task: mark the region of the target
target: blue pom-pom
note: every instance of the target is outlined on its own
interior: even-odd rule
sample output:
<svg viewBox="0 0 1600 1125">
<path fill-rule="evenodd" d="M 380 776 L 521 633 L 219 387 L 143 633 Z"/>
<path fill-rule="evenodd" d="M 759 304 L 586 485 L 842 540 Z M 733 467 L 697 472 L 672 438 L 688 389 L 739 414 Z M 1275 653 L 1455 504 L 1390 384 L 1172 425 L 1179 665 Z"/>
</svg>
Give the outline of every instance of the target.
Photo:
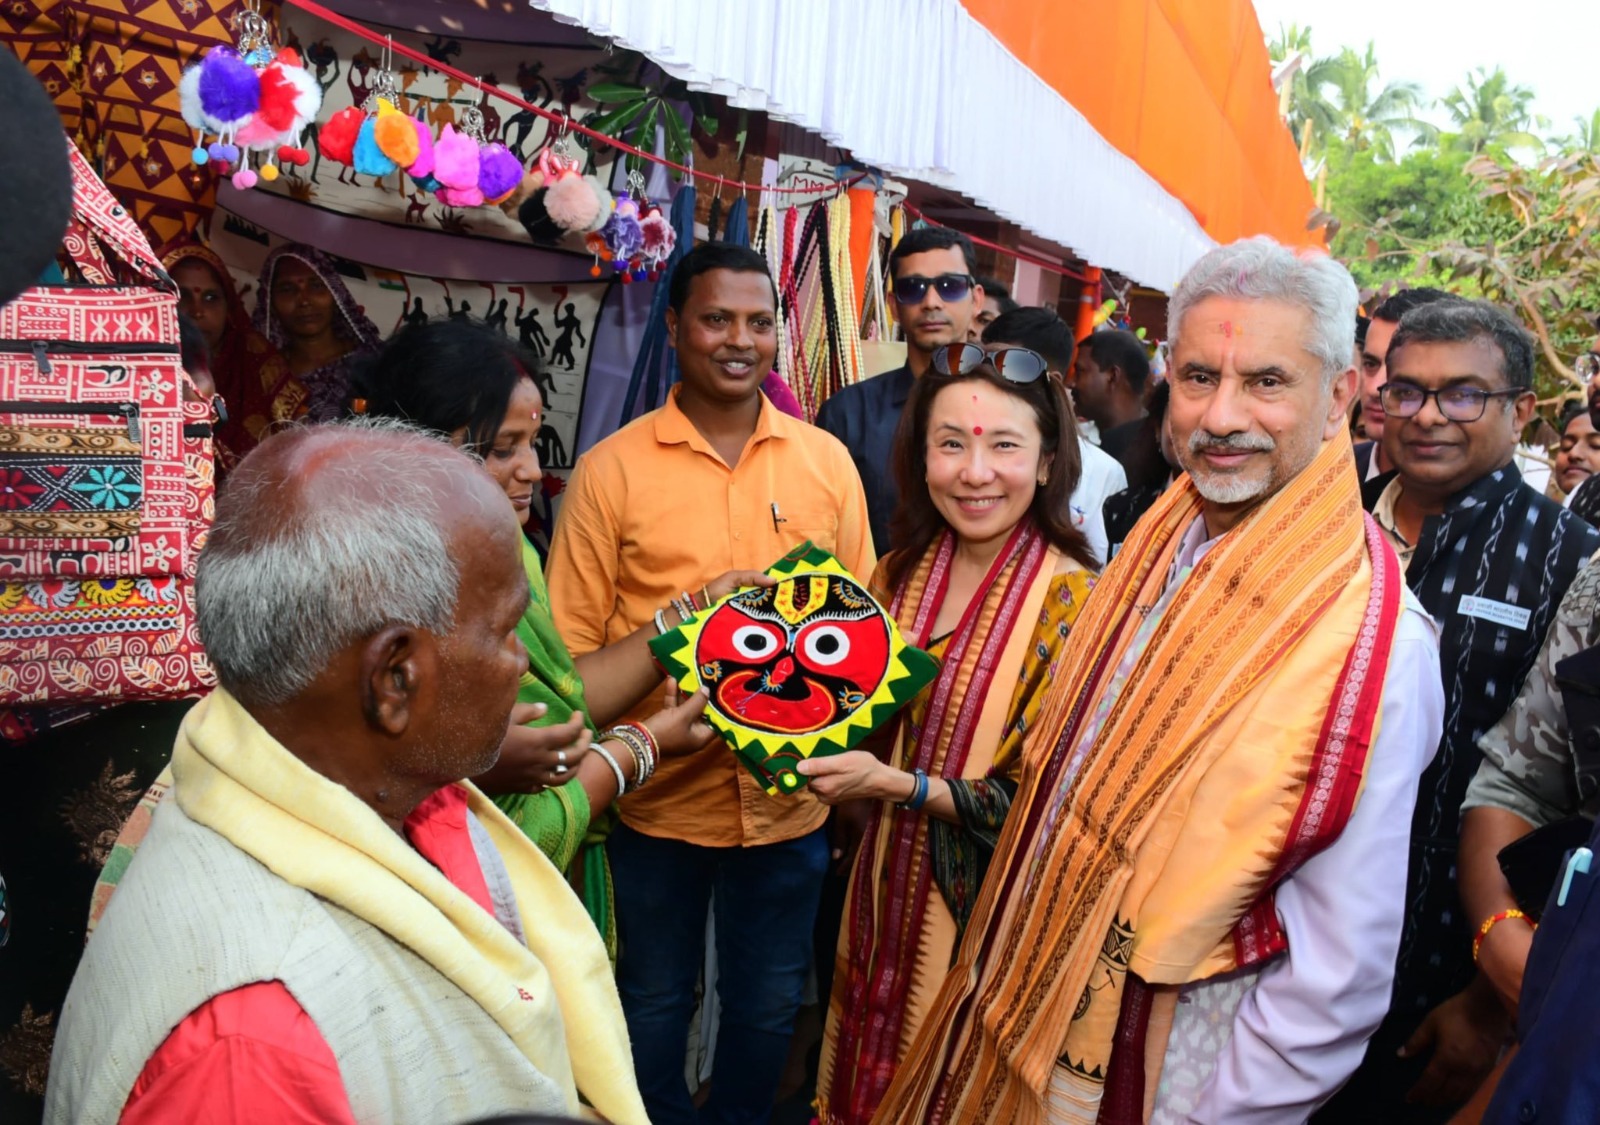
<svg viewBox="0 0 1600 1125">
<path fill-rule="evenodd" d="M 209 161 L 210 157 L 206 148 L 202 146 L 196 146 L 191 153 L 194 165 L 204 165 Z"/>
<path fill-rule="evenodd" d="M 440 182 L 430 174 L 422 176 L 412 176 L 411 178 L 418 189 L 423 192 L 436 192 L 440 185 Z"/>
<path fill-rule="evenodd" d="M 381 177 L 394 172 L 398 166 L 396 162 L 383 153 L 376 141 L 374 133 L 376 119 L 369 117 L 363 123 L 359 131 L 354 148 L 353 166 L 356 172 L 377 177 Z"/>
<path fill-rule="evenodd" d="M 635 281 L 643 281 L 647 279 L 647 271 L 641 268 L 635 271 L 632 276 Z"/>
<path fill-rule="evenodd" d="M 225 144 L 220 146 L 220 152 L 213 152 L 212 155 L 217 158 L 229 163 L 235 163 L 239 161 L 240 155 L 240 151 L 237 145 L 231 144 Z"/>
</svg>

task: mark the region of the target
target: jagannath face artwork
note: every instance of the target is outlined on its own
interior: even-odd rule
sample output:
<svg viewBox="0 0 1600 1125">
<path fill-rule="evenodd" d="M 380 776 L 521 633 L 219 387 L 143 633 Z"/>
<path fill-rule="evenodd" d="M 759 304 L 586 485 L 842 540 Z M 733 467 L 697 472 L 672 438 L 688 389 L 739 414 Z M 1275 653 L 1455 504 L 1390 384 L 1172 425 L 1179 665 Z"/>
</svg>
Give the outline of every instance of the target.
<svg viewBox="0 0 1600 1125">
<path fill-rule="evenodd" d="M 653 651 L 686 692 L 703 687 L 709 695 L 708 719 L 770 793 L 795 792 L 806 780 L 792 768 L 801 758 L 852 749 L 934 677 L 938 666 L 931 656 L 905 644 L 893 619 L 833 557 L 807 543 L 770 568 L 776 586 L 741 590 L 651 643 Z"/>
</svg>

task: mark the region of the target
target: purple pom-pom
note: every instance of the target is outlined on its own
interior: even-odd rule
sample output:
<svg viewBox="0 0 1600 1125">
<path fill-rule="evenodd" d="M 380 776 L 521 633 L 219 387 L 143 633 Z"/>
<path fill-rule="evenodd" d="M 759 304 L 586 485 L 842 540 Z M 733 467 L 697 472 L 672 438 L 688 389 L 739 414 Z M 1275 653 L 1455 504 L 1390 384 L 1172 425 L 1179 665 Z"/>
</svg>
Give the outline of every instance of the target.
<svg viewBox="0 0 1600 1125">
<path fill-rule="evenodd" d="M 260 99 L 260 81 L 256 71 L 239 57 L 232 48 L 218 47 L 211 50 L 201 63 L 198 87 L 200 103 L 205 114 L 216 121 L 227 123 L 239 123 L 257 111 Z"/>
<path fill-rule="evenodd" d="M 502 143 L 492 143 L 480 147 L 478 185 L 486 200 L 495 201 L 507 195 L 520 184 L 523 174 L 521 163 Z"/>
<path fill-rule="evenodd" d="M 643 248 L 644 236 L 643 231 L 636 216 L 631 216 L 623 209 L 619 208 L 611 214 L 600 233 L 616 259 L 625 260 L 633 258 Z"/>
</svg>

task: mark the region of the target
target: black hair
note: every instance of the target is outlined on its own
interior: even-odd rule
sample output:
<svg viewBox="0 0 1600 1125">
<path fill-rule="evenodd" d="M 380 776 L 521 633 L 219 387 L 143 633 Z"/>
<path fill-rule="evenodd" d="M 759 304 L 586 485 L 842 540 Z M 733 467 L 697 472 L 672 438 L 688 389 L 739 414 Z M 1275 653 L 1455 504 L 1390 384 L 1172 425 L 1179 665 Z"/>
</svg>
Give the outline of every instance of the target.
<svg viewBox="0 0 1600 1125">
<path fill-rule="evenodd" d="M 998 306 L 1000 315 L 1006 314 L 1016 310 L 1021 307 L 1017 301 L 1013 299 L 1010 289 L 997 279 L 989 276 L 978 276 L 975 283 L 983 289 L 986 299 L 993 298 Z"/>
<path fill-rule="evenodd" d="M 891 461 L 901 500 L 890 523 L 895 551 L 889 558 L 887 574 L 891 586 L 897 585 L 912 569 L 947 526 L 929 494 L 927 484 L 927 428 L 932 405 L 940 390 L 960 382 L 984 382 L 1031 405 L 1041 434 L 1041 455 L 1052 458 L 1045 483 L 1035 491 L 1029 514 L 1048 543 L 1093 571 L 1099 566 L 1082 531 L 1072 522 L 1070 501 L 1081 475 L 1081 456 L 1075 420 L 1062 384 L 1047 376 L 1022 385 L 1005 379 L 987 362 L 965 375 L 950 378 L 931 371 L 915 381 L 895 432 Z"/>
<path fill-rule="evenodd" d="M 1369 317 L 1358 314 L 1356 320 L 1355 343 L 1357 350 L 1363 349 L 1366 336 L 1371 321 Z"/>
<path fill-rule="evenodd" d="M 1129 488 L 1163 487 L 1173 472 L 1160 448 L 1160 437 L 1170 398 L 1171 384 L 1163 379 L 1152 388 L 1147 400 L 1147 413 L 1125 451 L 1123 459 Z"/>
<path fill-rule="evenodd" d="M 951 228 L 939 226 L 924 226 L 906 232 L 890 254 L 888 264 L 889 276 L 892 282 L 898 275 L 898 266 L 906 257 L 943 249 L 955 248 L 960 250 L 964 260 L 967 274 L 977 276 L 977 261 L 973 244 L 966 234 Z"/>
<path fill-rule="evenodd" d="M 1371 319 L 1395 323 L 1401 322 L 1406 314 L 1412 310 L 1437 301 L 1453 299 L 1453 295 L 1443 290 L 1431 287 L 1415 287 L 1401 290 L 1382 301 L 1372 312 Z"/>
<path fill-rule="evenodd" d="M 1143 394 L 1150 375 L 1150 360 L 1144 342 L 1132 333 L 1124 330 L 1101 330 L 1093 333 L 1079 342 L 1079 346 L 1087 349 L 1096 366 L 1103 370 L 1120 369 L 1134 393 Z"/>
<path fill-rule="evenodd" d="M 1566 429 L 1570 423 L 1580 416 L 1589 416 L 1589 410 L 1587 404 L 1581 400 L 1572 400 L 1565 403 L 1561 408 L 1556 427 L 1559 436 L 1564 437 Z"/>
<path fill-rule="evenodd" d="M 1062 318 L 1049 308 L 1017 307 L 998 316 L 985 328 L 982 339 L 985 344 L 1008 344 L 1027 348 L 1043 356 L 1053 369 L 1066 375 L 1072 364 L 1074 348 L 1072 331 Z"/>
<path fill-rule="evenodd" d="M 1533 373 L 1533 340 L 1529 333 L 1501 308 L 1486 301 L 1451 298 L 1414 307 L 1403 315 L 1389 346 L 1390 357 L 1400 347 L 1410 344 L 1467 342 L 1479 339 L 1490 340 L 1501 353 L 1501 371 L 1508 389 L 1531 389 Z"/>
<path fill-rule="evenodd" d="M 352 393 L 352 413 L 406 420 L 446 437 L 465 429 L 464 448 L 480 455 L 490 448 L 502 424 L 517 384 L 526 377 L 538 384 L 542 369 L 537 358 L 504 334 L 475 319 L 446 317 L 401 327 L 380 351 L 354 373 Z"/>
<path fill-rule="evenodd" d="M 200 328 L 188 315 L 180 311 L 178 315 L 180 342 L 180 362 L 184 369 L 189 372 L 209 370 L 211 359 L 209 347 Z"/>
<path fill-rule="evenodd" d="M 775 310 L 778 303 L 776 287 L 772 280 L 767 261 L 761 254 L 746 246 L 737 246 L 721 241 L 708 241 L 696 245 L 677 262 L 672 271 L 669 282 L 668 303 L 672 311 L 680 313 L 687 299 L 693 278 L 714 270 L 727 270 L 738 272 L 759 273 L 767 277 L 772 286 Z"/>
</svg>

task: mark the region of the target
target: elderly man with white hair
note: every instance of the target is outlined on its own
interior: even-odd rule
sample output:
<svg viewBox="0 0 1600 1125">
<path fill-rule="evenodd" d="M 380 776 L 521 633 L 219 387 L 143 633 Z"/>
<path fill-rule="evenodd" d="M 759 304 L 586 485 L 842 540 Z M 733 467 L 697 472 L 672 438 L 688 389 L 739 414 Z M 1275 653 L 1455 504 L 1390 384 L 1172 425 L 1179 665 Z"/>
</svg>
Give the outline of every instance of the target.
<svg viewBox="0 0 1600 1125">
<path fill-rule="evenodd" d="M 645 1122 L 620 1005 L 601 938 L 560 871 L 465 778 L 483 773 L 497 758 L 528 661 L 516 631 L 529 596 L 517 524 L 498 487 L 466 455 L 405 426 L 325 426 L 284 432 L 265 441 L 234 470 L 198 570 L 198 624 L 221 687 L 188 713 L 173 750 L 173 785 L 88 946 L 64 1007 L 50 1070 L 45 1119 L 53 1123 L 368 1121 L 441 1125 L 514 1111 L 574 1114 L 585 1102 L 614 1123 Z"/>
<path fill-rule="evenodd" d="M 1357 291 L 1347 271 L 1332 261 L 1255 238 L 1212 250 L 1182 280 L 1169 306 L 1173 382 L 1166 426 L 1186 472 L 1135 527 L 1084 607 L 1041 715 L 1028 731 L 1023 778 L 951 972 L 880 1108 L 881 1121 L 1300 1123 L 1350 1075 L 1387 1007 L 1405 900 L 1404 850 L 1418 780 L 1442 727 L 1436 632 L 1409 594 L 1395 552 L 1362 510 L 1345 418 L 1357 384 L 1352 359 Z"/>
</svg>

